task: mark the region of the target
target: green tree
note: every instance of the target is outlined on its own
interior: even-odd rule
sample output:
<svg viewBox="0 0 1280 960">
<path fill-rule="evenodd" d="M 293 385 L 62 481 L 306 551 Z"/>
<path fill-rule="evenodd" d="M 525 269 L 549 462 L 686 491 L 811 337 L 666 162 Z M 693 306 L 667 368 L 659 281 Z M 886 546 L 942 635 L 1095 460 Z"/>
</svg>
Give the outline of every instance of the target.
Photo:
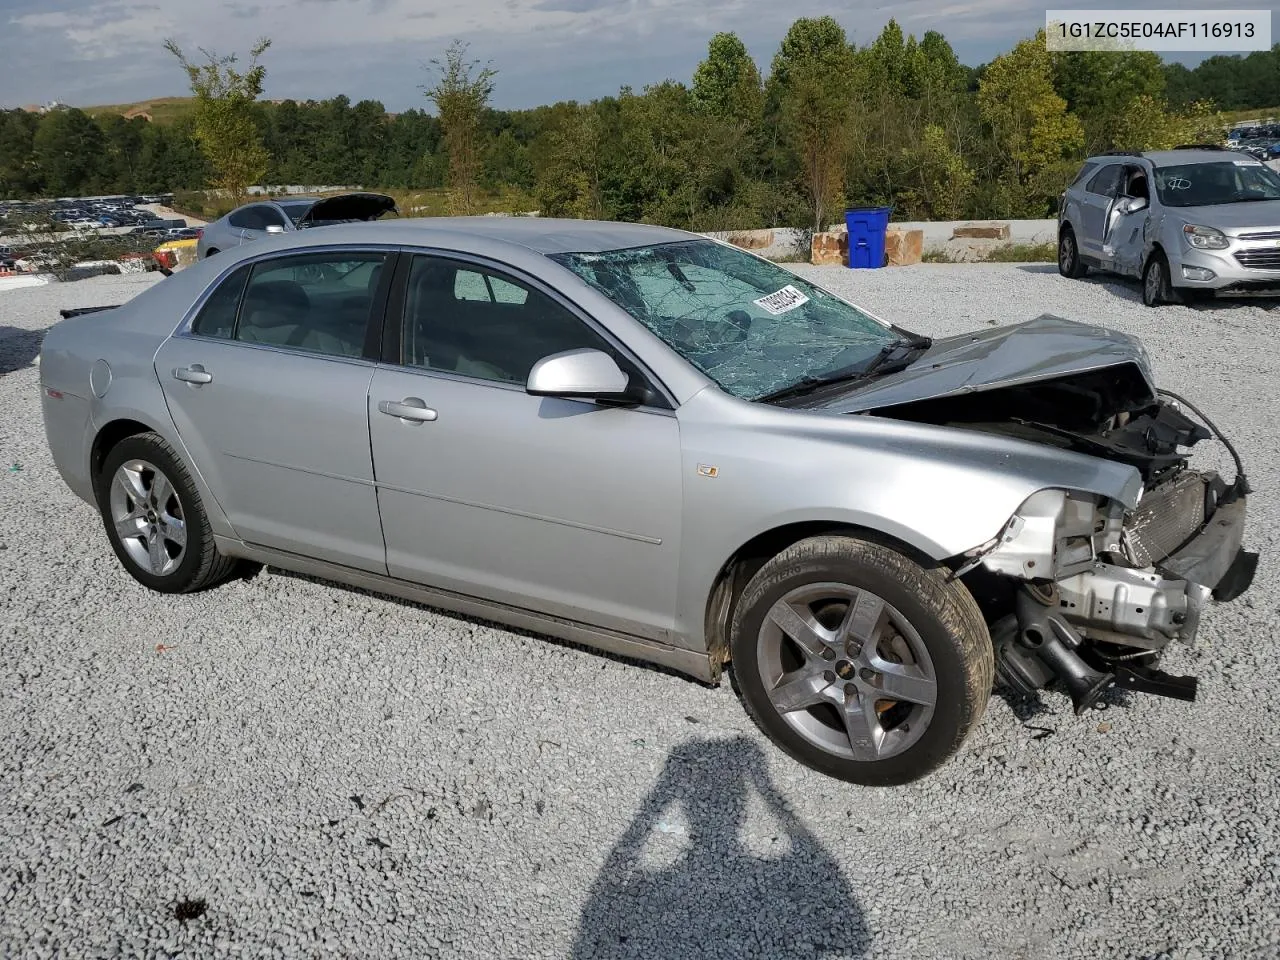
<svg viewBox="0 0 1280 960">
<path fill-rule="evenodd" d="M 1067 109 L 1081 120 L 1085 136 L 1085 150 L 1091 152 L 1131 146 L 1116 136 L 1116 124 L 1138 98 L 1145 98 L 1144 102 L 1159 98 L 1164 91 L 1165 77 L 1158 54 L 1148 51 L 1072 51 L 1050 53 L 1054 89 L 1067 102 Z"/>
<path fill-rule="evenodd" d="M 763 95 L 759 71 L 740 38 L 734 33 L 722 32 L 713 36 L 709 44 L 707 57 L 696 68 L 693 79 L 692 96 L 694 104 L 716 117 L 753 123 L 758 120 L 763 101 Z"/>
<path fill-rule="evenodd" d="M 903 150 L 905 186 L 898 198 L 909 219 L 948 220 L 960 218 L 970 203 L 976 174 L 952 147 L 943 128 L 935 124 L 928 124 L 918 143 Z"/>
<path fill-rule="evenodd" d="M 483 163 L 483 149 L 480 124 L 482 114 L 492 94 L 496 72 L 487 65 L 477 71 L 478 61 L 466 61 L 467 44 L 456 39 L 447 50 L 444 59 L 430 61 L 440 75 L 435 83 L 426 89 L 426 96 L 436 106 L 448 159 L 448 180 L 451 207 L 456 213 L 471 214 L 476 206 Z"/>
<path fill-rule="evenodd" d="M 56 196 L 70 196 L 97 191 L 109 179 L 109 166 L 106 160 L 106 143 L 101 130 L 87 114 L 75 108 L 48 112 L 41 119 L 33 139 L 33 155 L 45 191 Z"/>
<path fill-rule="evenodd" d="M 0 111 L 0 197 L 9 198 L 25 197 L 40 192 L 41 182 L 34 152 L 34 141 L 39 122 L 36 115 L 20 110 Z"/>
<path fill-rule="evenodd" d="M 854 133 L 857 61 L 841 27 L 832 17 L 795 20 L 774 57 L 769 82 L 770 92 L 777 105 L 778 130 L 791 155 L 797 179 L 809 201 L 810 223 L 815 231 L 823 230 L 823 224 L 835 215 L 843 202 L 845 166 Z"/>
<path fill-rule="evenodd" d="M 1009 53 L 999 56 L 987 68 L 979 85 L 978 102 L 983 119 L 990 126 L 996 148 L 1008 171 L 1000 179 L 1010 214 L 1043 216 L 1064 183 L 1071 161 L 1083 149 L 1084 133 L 1078 118 L 1068 112 L 1066 103 L 1053 88 L 1051 57 L 1045 46 L 1043 29 L 1034 39 L 1020 42 Z"/>
<path fill-rule="evenodd" d="M 593 107 L 570 104 L 561 112 L 556 127 L 550 130 L 543 146 L 534 191 L 543 215 L 594 219 L 604 217 L 601 178 L 603 155 L 600 117 Z"/>
<path fill-rule="evenodd" d="M 187 74 L 191 90 L 197 101 L 195 112 L 195 136 L 213 169 L 212 184 L 229 193 L 233 202 L 242 202 L 247 194 L 247 188 L 265 177 L 270 159 L 254 115 L 254 103 L 262 91 L 267 69 L 259 60 L 271 45 L 271 40 L 263 37 L 251 47 L 248 68 L 243 71 L 236 68 L 238 57 L 234 54 L 219 57 L 214 53 L 200 48 L 204 63 L 192 63 L 172 39 L 165 41 L 166 49 L 175 56 Z"/>
<path fill-rule="evenodd" d="M 1126 148 L 1138 150 L 1154 150 L 1169 149 L 1181 143 L 1217 142 L 1226 124 L 1223 118 L 1208 101 L 1198 101 L 1177 111 L 1170 111 L 1162 100 L 1145 95 L 1134 98 L 1117 118 L 1115 129 L 1117 140 L 1125 144 Z"/>
</svg>

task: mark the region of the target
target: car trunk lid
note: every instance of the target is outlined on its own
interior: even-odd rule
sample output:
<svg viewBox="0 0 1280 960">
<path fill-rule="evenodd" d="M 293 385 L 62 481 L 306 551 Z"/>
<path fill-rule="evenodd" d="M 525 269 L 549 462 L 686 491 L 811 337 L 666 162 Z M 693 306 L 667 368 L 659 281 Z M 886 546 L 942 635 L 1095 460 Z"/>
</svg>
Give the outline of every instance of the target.
<svg viewBox="0 0 1280 960">
<path fill-rule="evenodd" d="M 396 211 L 395 199 L 386 195 L 371 193 L 349 193 L 323 199 L 314 204 L 298 222 L 300 228 L 326 223 L 375 220 L 386 213 Z"/>
</svg>

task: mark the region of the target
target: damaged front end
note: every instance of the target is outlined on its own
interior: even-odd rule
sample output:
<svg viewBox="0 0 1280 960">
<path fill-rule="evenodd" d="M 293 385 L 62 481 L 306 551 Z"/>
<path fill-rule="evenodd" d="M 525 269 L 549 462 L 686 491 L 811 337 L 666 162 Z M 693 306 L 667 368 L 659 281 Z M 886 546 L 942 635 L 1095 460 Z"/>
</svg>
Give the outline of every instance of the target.
<svg viewBox="0 0 1280 960">
<path fill-rule="evenodd" d="M 996 538 L 961 557 L 956 571 L 993 612 L 992 633 L 999 676 L 1009 686 L 1027 695 L 1058 680 L 1071 696 L 1077 713 L 1089 708 L 1110 685 L 1193 701 L 1196 679 L 1170 676 L 1156 668 L 1162 651 L 1172 641 L 1194 644 L 1208 600 L 1230 601 L 1250 587 L 1259 556 L 1242 548 L 1249 485 L 1236 457 L 1237 477 L 1230 485 L 1215 472 L 1192 470 L 1182 449 L 1215 436 L 1235 452 L 1215 430 L 1195 422 L 1167 394 L 1144 409 L 1120 416 L 1098 431 L 1074 434 L 1080 445 L 1111 447 L 1111 458 L 1133 463 L 1143 475 L 1144 489 L 1135 508 L 1077 491 L 1045 489 L 1027 499 Z M 1071 433 L 1053 426 L 1053 433 Z"/>
</svg>

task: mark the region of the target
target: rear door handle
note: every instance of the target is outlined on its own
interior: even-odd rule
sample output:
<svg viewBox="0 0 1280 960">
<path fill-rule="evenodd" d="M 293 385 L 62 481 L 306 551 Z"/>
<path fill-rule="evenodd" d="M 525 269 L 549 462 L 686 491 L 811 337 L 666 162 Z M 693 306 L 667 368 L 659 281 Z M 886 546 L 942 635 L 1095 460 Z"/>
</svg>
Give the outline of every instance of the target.
<svg viewBox="0 0 1280 960">
<path fill-rule="evenodd" d="M 427 407 L 424 401 L 416 397 L 407 397 L 399 402 L 385 400 L 378 402 L 378 408 L 381 413 L 407 421 L 418 422 L 427 422 L 437 420 L 438 412 L 434 409 Z"/>
<path fill-rule="evenodd" d="M 213 379 L 212 374 L 206 372 L 200 364 L 192 364 L 191 366 L 175 368 L 172 373 L 175 379 L 197 385 L 210 383 Z"/>
</svg>

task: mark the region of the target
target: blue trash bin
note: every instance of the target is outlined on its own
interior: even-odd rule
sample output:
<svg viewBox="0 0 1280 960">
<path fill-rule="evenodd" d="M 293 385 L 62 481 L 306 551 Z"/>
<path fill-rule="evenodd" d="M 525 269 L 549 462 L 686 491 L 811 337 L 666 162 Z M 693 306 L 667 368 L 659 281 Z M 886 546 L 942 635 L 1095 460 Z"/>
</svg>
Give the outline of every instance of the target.
<svg viewBox="0 0 1280 960">
<path fill-rule="evenodd" d="M 878 268 L 884 266 L 885 248 L 885 239 L 891 208 L 887 207 L 871 208 L 852 208 L 846 210 L 845 215 L 849 241 L 848 266 L 855 269 Z"/>
</svg>

